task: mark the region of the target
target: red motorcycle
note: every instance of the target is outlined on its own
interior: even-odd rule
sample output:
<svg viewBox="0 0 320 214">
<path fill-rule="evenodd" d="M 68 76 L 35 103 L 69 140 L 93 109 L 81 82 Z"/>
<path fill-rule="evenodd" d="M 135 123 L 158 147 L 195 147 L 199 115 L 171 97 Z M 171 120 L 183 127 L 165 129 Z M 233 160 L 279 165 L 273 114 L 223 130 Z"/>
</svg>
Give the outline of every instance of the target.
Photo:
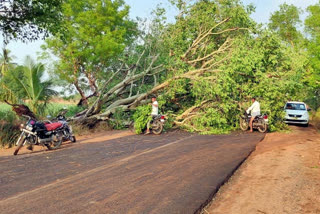
<svg viewBox="0 0 320 214">
<path fill-rule="evenodd" d="M 24 117 L 28 118 L 26 124 L 21 124 L 21 133 L 16 143 L 16 148 L 13 155 L 17 155 L 21 147 L 25 146 L 23 145 L 28 145 L 28 147 L 32 149 L 33 146 L 36 145 L 46 146 L 49 150 L 51 150 L 59 148 L 62 142 L 63 134 L 62 132 L 63 124 L 58 122 L 54 123 L 46 124 L 40 121 L 37 121 L 29 116 L 23 115 Z"/>
</svg>

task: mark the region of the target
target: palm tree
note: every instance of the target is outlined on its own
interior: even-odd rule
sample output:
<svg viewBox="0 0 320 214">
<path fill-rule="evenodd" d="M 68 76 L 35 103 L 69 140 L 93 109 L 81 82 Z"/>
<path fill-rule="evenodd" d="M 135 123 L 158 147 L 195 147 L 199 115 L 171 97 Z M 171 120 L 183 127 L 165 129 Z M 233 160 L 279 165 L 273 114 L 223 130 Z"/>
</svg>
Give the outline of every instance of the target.
<svg viewBox="0 0 320 214">
<path fill-rule="evenodd" d="M 8 78 L 6 78 L 12 74 L 7 71 L 15 69 L 15 65 L 16 64 L 12 63 L 12 60 L 17 57 L 10 55 L 10 50 L 3 47 L 1 52 L 0 55 L 0 100 L 7 100 L 15 102 L 17 101 L 17 98 L 15 94 L 10 87 L 7 86 L 6 82 L 8 82 Z"/>
<path fill-rule="evenodd" d="M 23 67 L 24 75 L 23 79 L 16 78 L 17 83 L 22 87 L 27 97 L 25 99 L 29 104 L 31 109 L 34 113 L 38 113 L 39 108 L 45 106 L 47 102 L 51 96 L 57 95 L 56 91 L 52 89 L 53 83 L 52 81 L 48 80 L 43 81 L 45 69 L 44 65 L 41 63 L 36 63 L 30 58 L 32 57 L 27 56 Z"/>
<path fill-rule="evenodd" d="M 0 55 L 1 71 L 1 75 L 4 76 L 7 71 L 15 65 L 12 63 L 13 59 L 17 58 L 15 56 L 11 56 L 10 53 L 11 51 L 8 49 L 4 48 L 3 47 L 2 52 Z"/>
</svg>

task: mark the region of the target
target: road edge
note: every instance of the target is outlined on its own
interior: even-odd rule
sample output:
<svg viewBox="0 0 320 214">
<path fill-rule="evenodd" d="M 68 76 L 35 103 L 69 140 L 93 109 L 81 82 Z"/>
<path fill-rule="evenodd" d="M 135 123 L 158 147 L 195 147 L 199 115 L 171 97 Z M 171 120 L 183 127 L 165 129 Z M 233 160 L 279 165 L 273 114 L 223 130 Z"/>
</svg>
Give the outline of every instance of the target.
<svg viewBox="0 0 320 214">
<path fill-rule="evenodd" d="M 207 214 L 206 208 L 210 206 L 214 198 L 221 188 L 223 186 L 230 180 L 237 171 L 246 161 L 257 148 L 258 144 L 262 142 L 265 138 L 267 134 L 265 134 L 255 146 L 241 162 L 228 174 L 225 178 L 217 187 L 209 196 L 207 200 L 203 203 L 200 206 L 194 213 L 195 214 Z"/>
</svg>

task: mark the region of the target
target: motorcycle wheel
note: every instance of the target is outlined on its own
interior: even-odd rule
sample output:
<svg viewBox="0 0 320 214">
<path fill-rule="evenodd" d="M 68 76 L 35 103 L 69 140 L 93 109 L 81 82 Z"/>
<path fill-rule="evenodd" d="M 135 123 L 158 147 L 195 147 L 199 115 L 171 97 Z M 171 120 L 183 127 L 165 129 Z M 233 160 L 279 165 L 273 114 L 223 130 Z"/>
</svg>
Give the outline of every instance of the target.
<svg viewBox="0 0 320 214">
<path fill-rule="evenodd" d="M 61 144 L 63 139 L 63 134 L 59 132 L 55 134 L 54 135 L 52 141 L 50 143 L 46 144 L 46 146 L 48 149 L 49 150 L 54 150 L 60 147 Z"/>
<path fill-rule="evenodd" d="M 242 131 L 244 131 L 248 130 L 249 126 L 248 122 L 244 119 L 242 118 L 240 118 L 240 127 Z"/>
<path fill-rule="evenodd" d="M 71 136 L 70 135 L 69 140 L 74 143 L 75 141 L 76 143 L 76 137 L 75 136 Z"/>
<path fill-rule="evenodd" d="M 20 137 L 19 142 L 17 144 L 16 148 L 14 152 L 14 155 L 17 155 L 21 147 L 23 146 L 26 139 L 24 134 L 22 133 Z"/>
<path fill-rule="evenodd" d="M 262 133 L 265 133 L 267 131 L 268 127 L 268 126 L 265 122 L 264 120 L 260 120 L 259 122 L 263 125 L 259 125 L 258 127 L 258 131 Z"/>
<path fill-rule="evenodd" d="M 159 120 L 155 120 L 152 124 L 152 132 L 157 135 L 161 134 L 161 133 L 163 129 L 163 125 Z"/>
</svg>

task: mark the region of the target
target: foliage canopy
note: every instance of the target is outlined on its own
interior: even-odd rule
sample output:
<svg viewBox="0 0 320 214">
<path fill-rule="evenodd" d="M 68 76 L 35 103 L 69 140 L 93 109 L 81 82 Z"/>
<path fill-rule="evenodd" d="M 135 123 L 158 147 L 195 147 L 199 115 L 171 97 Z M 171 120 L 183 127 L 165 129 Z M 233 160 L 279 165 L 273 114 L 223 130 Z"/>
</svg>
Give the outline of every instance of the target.
<svg viewBox="0 0 320 214">
<path fill-rule="evenodd" d="M 45 37 L 50 33 L 57 33 L 60 29 L 58 24 L 61 16 L 60 10 L 61 8 L 62 0 L 13 0 L 0 0 L 0 30 L 2 31 L 3 35 L 7 42 L 11 39 L 19 39 L 23 41 L 29 41 L 35 40 L 42 36 Z"/>
</svg>

